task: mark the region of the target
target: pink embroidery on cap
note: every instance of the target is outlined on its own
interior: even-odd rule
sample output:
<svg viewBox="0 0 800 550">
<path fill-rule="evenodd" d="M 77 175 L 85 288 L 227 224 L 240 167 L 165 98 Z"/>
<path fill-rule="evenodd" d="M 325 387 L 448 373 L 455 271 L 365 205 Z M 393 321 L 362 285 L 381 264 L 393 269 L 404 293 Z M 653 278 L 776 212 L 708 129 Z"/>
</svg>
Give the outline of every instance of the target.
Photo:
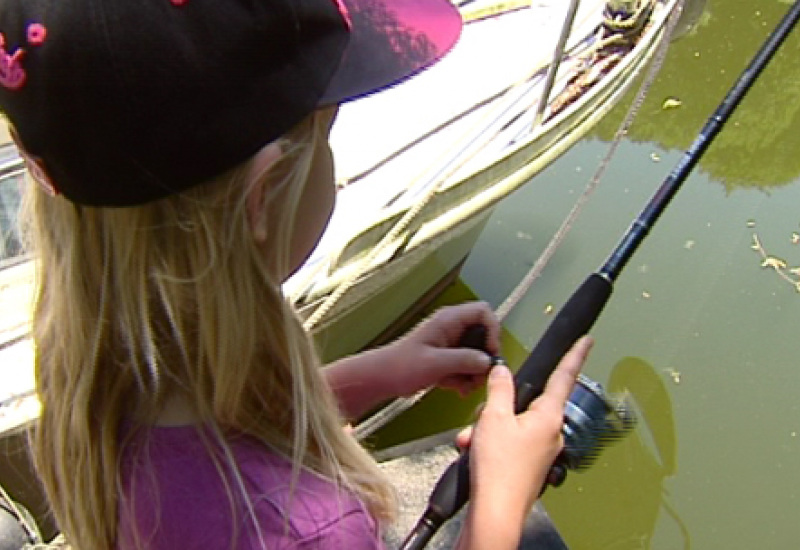
<svg viewBox="0 0 800 550">
<path fill-rule="evenodd" d="M 170 0 L 170 4 L 171 3 L 176 6 L 182 6 L 188 3 L 188 0 Z"/>
<path fill-rule="evenodd" d="M 27 31 L 27 37 L 28 43 L 34 46 L 41 45 L 45 41 L 47 33 L 46 27 L 44 25 L 37 23 L 33 23 L 28 26 Z"/>
<path fill-rule="evenodd" d="M 352 31 L 352 24 L 348 9 L 343 0 L 333 0 L 337 7 L 340 14 L 343 18 L 347 27 L 348 31 Z"/>
<path fill-rule="evenodd" d="M 16 90 L 20 88 L 24 85 L 26 78 L 26 74 L 20 62 L 25 53 L 22 48 L 18 48 L 13 54 L 9 54 L 5 48 L 5 36 L 0 32 L 0 85 L 12 90 Z"/>
</svg>

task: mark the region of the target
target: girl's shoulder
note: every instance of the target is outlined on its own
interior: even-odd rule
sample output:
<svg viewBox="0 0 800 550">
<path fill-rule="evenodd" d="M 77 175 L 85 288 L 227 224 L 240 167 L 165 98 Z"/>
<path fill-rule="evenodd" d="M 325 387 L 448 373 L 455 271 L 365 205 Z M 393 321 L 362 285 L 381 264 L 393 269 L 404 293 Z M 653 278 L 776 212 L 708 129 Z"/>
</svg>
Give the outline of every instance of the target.
<svg viewBox="0 0 800 550">
<path fill-rule="evenodd" d="M 246 436 L 230 439 L 228 449 L 238 468 L 228 468 L 221 448 L 211 452 L 194 427 L 158 427 L 137 438 L 124 450 L 121 473 L 122 503 L 120 510 L 120 535 L 130 536 L 133 527 L 140 534 L 149 532 L 148 541 L 159 540 L 158 548 L 191 547 L 186 540 L 195 540 L 207 547 L 228 547 L 234 533 L 239 533 L 250 542 L 249 546 L 240 540 L 237 548 L 260 548 L 259 540 L 263 538 L 267 548 L 380 548 L 376 524 L 360 501 L 328 479 L 305 469 L 294 472 L 291 461 Z"/>
</svg>

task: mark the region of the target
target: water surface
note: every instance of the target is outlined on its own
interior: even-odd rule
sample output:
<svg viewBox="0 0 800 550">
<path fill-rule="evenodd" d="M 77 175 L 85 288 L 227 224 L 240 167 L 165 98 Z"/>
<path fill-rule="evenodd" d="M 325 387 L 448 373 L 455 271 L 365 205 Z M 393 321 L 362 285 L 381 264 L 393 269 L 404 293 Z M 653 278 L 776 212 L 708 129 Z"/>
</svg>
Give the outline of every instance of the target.
<svg viewBox="0 0 800 550">
<path fill-rule="evenodd" d="M 794 548 L 800 539 L 800 338 L 800 283 L 800 220 L 800 31 L 795 31 L 724 129 L 616 283 L 613 297 L 594 329 L 597 344 L 585 372 L 615 391 L 629 390 L 643 419 L 635 435 L 605 452 L 589 472 L 571 474 L 566 485 L 545 494 L 546 505 L 573 549 Z M 634 217 L 675 164 L 789 5 L 778 1 L 747 3 L 734 0 L 710 0 L 696 31 L 675 42 L 637 120 L 577 223 L 530 292 L 506 320 L 505 326 L 527 347 L 534 343 L 550 319 L 551 306 L 558 307 L 591 271 L 600 265 Z M 479 296 L 497 307 L 532 265 L 597 168 L 626 109 L 616 109 L 595 132 L 499 208 L 463 270 L 463 279 Z"/>
</svg>

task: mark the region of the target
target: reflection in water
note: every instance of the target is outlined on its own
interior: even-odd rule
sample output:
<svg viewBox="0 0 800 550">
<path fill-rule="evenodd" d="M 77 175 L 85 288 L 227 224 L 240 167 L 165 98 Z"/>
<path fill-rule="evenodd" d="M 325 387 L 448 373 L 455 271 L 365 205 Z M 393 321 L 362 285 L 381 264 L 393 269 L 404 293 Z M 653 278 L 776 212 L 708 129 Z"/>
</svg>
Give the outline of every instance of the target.
<svg viewBox="0 0 800 550">
<path fill-rule="evenodd" d="M 778 2 L 718 2 L 708 6 L 709 11 L 700 17 L 703 27 L 702 32 L 688 35 L 680 41 L 680 47 L 671 50 L 641 110 L 642 114 L 629 131 L 628 138 L 635 142 L 652 142 L 667 150 L 685 150 L 749 61 L 786 11 L 786 4 Z M 800 56 L 795 55 L 800 45 L 800 33 L 793 33 L 760 77 L 736 112 L 700 162 L 700 167 L 730 192 L 740 188 L 768 188 L 786 185 L 800 176 L 800 133 L 796 130 L 800 122 Z M 624 108 L 617 108 L 594 129 L 593 136 L 610 141 L 624 114 Z M 680 100 L 680 108 L 664 109 L 663 104 L 668 97 Z M 699 9 L 689 4 L 686 9 Z"/>
<path fill-rule="evenodd" d="M 595 466 L 584 473 L 571 473 L 563 487 L 545 494 L 545 506 L 572 550 L 629 550 L 649 548 L 659 515 L 662 510 L 673 520 L 682 534 L 685 549 L 690 547 L 689 535 L 678 515 L 668 502 L 663 485 L 664 480 L 676 473 L 677 442 L 672 407 L 668 393 L 659 375 L 649 364 L 638 358 L 629 357 L 621 360 L 613 367 L 607 389 L 610 394 L 623 394 L 635 406 L 639 419 L 637 429 L 626 437 L 605 449 Z"/>
</svg>

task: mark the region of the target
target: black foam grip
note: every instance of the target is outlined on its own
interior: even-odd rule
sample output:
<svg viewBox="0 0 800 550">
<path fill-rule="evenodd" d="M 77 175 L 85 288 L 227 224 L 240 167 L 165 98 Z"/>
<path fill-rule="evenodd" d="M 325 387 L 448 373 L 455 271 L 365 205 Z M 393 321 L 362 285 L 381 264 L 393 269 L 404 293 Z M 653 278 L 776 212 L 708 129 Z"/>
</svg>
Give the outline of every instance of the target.
<svg viewBox="0 0 800 550">
<path fill-rule="evenodd" d="M 469 451 L 465 451 L 444 472 L 437 483 L 430 497 L 428 511 L 431 522 L 440 523 L 446 521 L 456 514 L 461 507 L 469 500 L 470 487 L 469 460 Z"/>
<path fill-rule="evenodd" d="M 562 357 L 580 337 L 588 333 L 611 295 L 613 285 L 607 279 L 593 272 L 572 295 L 553 320 L 535 347 L 515 375 L 516 392 L 515 411 L 519 413 L 526 409 L 532 401 L 542 393 L 549 377 Z"/>
<path fill-rule="evenodd" d="M 515 409 L 518 413 L 525 409 L 535 397 L 541 394 L 549 377 L 562 357 L 579 338 L 588 332 L 611 295 L 612 285 L 607 279 L 597 274 L 592 274 L 581 285 L 558 313 L 534 349 L 515 375 L 516 395 Z M 470 490 L 469 467 L 469 452 L 467 451 L 449 466 L 439 479 L 429 499 L 429 504 L 424 516 L 425 520 L 436 528 L 449 519 L 468 501 Z M 478 325 L 469 329 L 462 338 L 462 344 L 476 347 L 481 338 L 485 339 L 485 331 L 482 335 Z"/>
</svg>

